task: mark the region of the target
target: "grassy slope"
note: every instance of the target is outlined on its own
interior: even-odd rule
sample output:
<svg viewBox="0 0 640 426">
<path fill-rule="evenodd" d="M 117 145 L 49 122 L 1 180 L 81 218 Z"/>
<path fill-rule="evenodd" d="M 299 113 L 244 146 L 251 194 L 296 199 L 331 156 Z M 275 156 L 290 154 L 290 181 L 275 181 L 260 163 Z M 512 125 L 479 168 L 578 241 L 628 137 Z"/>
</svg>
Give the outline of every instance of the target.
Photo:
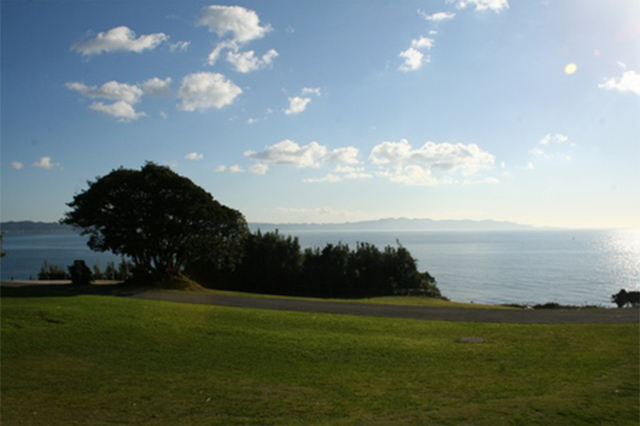
<svg viewBox="0 0 640 426">
<path fill-rule="evenodd" d="M 638 325 L 600 326 L 471 324 L 356 317 L 176 304 L 97 296 L 9 298 L 3 289 L 2 310 L 2 423 L 7 425 L 140 424 L 370 424 L 382 423 L 449 424 L 638 424 L 639 333 Z M 486 344 L 462 344 L 457 341 L 466 335 L 486 338 Z"/>
</svg>

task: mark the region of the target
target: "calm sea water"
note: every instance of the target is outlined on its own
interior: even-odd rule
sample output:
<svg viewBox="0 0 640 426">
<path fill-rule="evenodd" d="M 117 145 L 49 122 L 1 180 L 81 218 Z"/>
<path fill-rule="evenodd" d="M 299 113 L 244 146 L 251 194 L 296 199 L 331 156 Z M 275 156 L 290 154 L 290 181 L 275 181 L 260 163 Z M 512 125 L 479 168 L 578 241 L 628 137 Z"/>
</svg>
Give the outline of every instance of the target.
<svg viewBox="0 0 640 426">
<path fill-rule="evenodd" d="M 303 247 L 322 247 L 328 243 L 345 243 L 354 248 L 357 242 L 369 242 L 379 246 L 396 245 L 398 241 L 409 250 L 418 261 L 419 269 L 429 271 L 436 279 L 443 294 L 453 300 L 480 303 L 538 303 L 555 302 L 564 304 L 612 306 L 609 296 L 622 288 L 640 290 L 640 230 L 554 230 L 483 232 L 341 232 L 300 230 L 285 232 L 298 237 Z M 120 258 L 108 253 L 96 253 L 87 248 L 85 238 L 77 235 L 49 235 L 45 236 L 5 236 L 4 247 L 7 257 L 2 258 L 1 280 L 35 278 L 44 261 L 62 266 L 70 265 L 75 259 L 83 259 L 91 266 L 98 262 L 102 270 L 110 260 L 118 263 Z"/>
</svg>

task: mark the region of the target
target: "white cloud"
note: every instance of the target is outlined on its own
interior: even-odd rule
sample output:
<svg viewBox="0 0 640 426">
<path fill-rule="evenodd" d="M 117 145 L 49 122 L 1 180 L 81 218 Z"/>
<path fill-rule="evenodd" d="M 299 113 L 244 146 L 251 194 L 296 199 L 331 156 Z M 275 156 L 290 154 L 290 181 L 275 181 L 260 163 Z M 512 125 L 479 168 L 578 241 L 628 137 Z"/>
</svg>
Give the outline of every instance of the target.
<svg viewBox="0 0 640 426">
<path fill-rule="evenodd" d="M 539 142 L 539 144 L 544 146 L 552 144 L 563 144 L 568 142 L 569 140 L 568 136 L 558 133 L 554 133 L 556 134 L 548 134 L 543 137 Z"/>
<path fill-rule="evenodd" d="M 256 164 L 249 166 L 249 170 L 253 173 L 255 174 L 262 175 L 266 174 L 269 168 L 268 165 L 264 164 Z"/>
<path fill-rule="evenodd" d="M 309 103 L 311 102 L 311 98 L 295 96 L 296 97 L 288 97 L 289 103 L 289 107 L 285 110 L 285 114 L 290 115 L 299 113 L 304 111 Z"/>
<path fill-rule="evenodd" d="M 437 22 L 449 20 L 455 17 L 455 13 L 449 12 L 437 12 L 432 14 L 428 14 L 420 10 L 418 10 L 418 12 L 424 19 L 428 21 Z"/>
<path fill-rule="evenodd" d="M 183 52 L 187 51 L 191 43 L 192 42 L 182 41 L 177 41 L 179 42 L 169 44 L 169 48 L 171 52 L 177 52 L 175 51 Z"/>
<path fill-rule="evenodd" d="M 549 133 L 539 140 L 538 146 L 534 147 L 530 152 L 534 157 L 550 159 L 556 157 L 563 157 L 568 158 L 565 150 L 558 147 L 563 145 L 571 147 L 575 147 L 577 144 L 569 139 L 569 137 L 560 133 Z M 558 148 L 553 148 L 554 145 Z M 527 169 L 531 169 L 528 166 Z"/>
<path fill-rule="evenodd" d="M 360 163 L 359 156 L 359 152 L 358 148 L 352 147 L 345 147 L 339 148 L 333 150 L 330 155 L 330 159 L 338 163 L 347 164 L 351 164 L 351 165 Z"/>
<path fill-rule="evenodd" d="M 429 49 L 433 48 L 434 40 L 427 37 L 422 36 L 418 39 L 416 39 L 412 40 L 412 47 L 416 48 L 417 49 Z"/>
<path fill-rule="evenodd" d="M 185 155 L 185 158 L 189 160 L 201 160 L 204 158 L 204 154 L 195 152 L 193 152 Z"/>
<path fill-rule="evenodd" d="M 208 64 L 212 66 L 216 63 L 220 56 L 222 51 L 226 49 L 231 49 L 234 51 L 238 51 L 239 47 L 238 43 L 231 41 L 223 41 L 218 43 L 211 52 L 208 57 Z"/>
<path fill-rule="evenodd" d="M 241 173 L 245 171 L 238 165 L 227 166 L 225 165 L 220 165 L 222 166 L 218 166 L 215 170 L 217 172 L 224 172 L 237 173 Z"/>
<path fill-rule="evenodd" d="M 178 107 L 181 110 L 188 111 L 203 110 L 209 108 L 214 107 L 219 109 L 232 103 L 236 97 L 242 93 L 241 89 L 223 75 L 216 73 L 201 72 L 185 76 L 178 92 L 178 97 L 181 101 Z"/>
<path fill-rule="evenodd" d="M 161 43 L 169 39 L 165 33 L 158 33 L 146 35 L 136 36 L 135 32 L 125 26 L 122 26 L 111 29 L 105 33 L 101 32 L 93 39 L 75 43 L 70 49 L 86 56 L 108 52 L 129 51 L 131 52 L 140 53 L 145 50 L 151 50 L 157 47 Z"/>
<path fill-rule="evenodd" d="M 243 73 L 247 73 L 268 67 L 272 64 L 273 60 L 279 56 L 276 50 L 272 49 L 260 58 L 256 56 L 254 51 L 239 52 L 233 51 L 228 52 L 226 57 L 227 61 L 233 65 L 236 71 Z"/>
<path fill-rule="evenodd" d="M 526 166 L 525 169 L 528 170 L 534 170 L 535 168 L 535 166 L 533 162 L 531 161 L 529 161 Z"/>
<path fill-rule="evenodd" d="M 412 40 L 410 48 L 400 53 L 398 57 L 404 58 L 404 63 L 399 66 L 399 70 L 406 72 L 415 71 L 421 68 L 426 63 L 430 62 L 430 56 L 425 54 L 420 50 L 430 50 L 433 46 L 435 40 L 422 36 L 420 38 Z"/>
<path fill-rule="evenodd" d="M 476 11 L 494 10 L 492 11 L 499 12 L 505 9 L 509 8 L 508 0 L 447 0 L 447 3 L 456 3 L 457 9 L 464 9 L 469 6 L 474 7 Z"/>
<path fill-rule="evenodd" d="M 105 104 L 101 102 L 95 102 L 88 107 L 92 110 L 110 115 L 118 119 L 118 121 L 125 122 L 135 121 L 140 118 L 147 116 L 147 114 L 143 112 L 136 112 L 134 108 L 131 104 L 124 101 L 118 101 L 112 104 Z"/>
<path fill-rule="evenodd" d="M 616 90 L 622 92 L 630 92 L 636 95 L 640 96 L 640 74 L 639 74 L 632 70 L 628 70 L 623 72 L 622 76 L 616 78 L 612 78 L 601 84 L 597 87 L 612 90 Z"/>
<path fill-rule="evenodd" d="M 50 170 L 57 167 L 60 168 L 60 163 L 53 163 L 51 157 L 45 156 L 46 157 L 42 157 L 32 165 L 35 167 Z"/>
<path fill-rule="evenodd" d="M 494 165 L 495 157 L 491 154 L 484 151 L 475 144 L 452 144 L 447 142 L 441 143 L 427 142 L 421 147 L 414 149 L 405 138 L 397 142 L 383 142 L 374 147 L 369 158 L 373 164 L 390 166 L 390 169 L 383 169 L 382 174 L 394 181 L 408 184 L 425 185 L 432 185 L 438 183 L 454 182 L 449 178 L 436 178 L 435 174 L 440 175 L 458 173 L 466 177 L 471 176 L 482 170 L 490 169 Z"/>
<path fill-rule="evenodd" d="M 302 95 L 303 94 L 312 94 L 317 96 L 321 96 L 321 89 L 319 88 L 306 87 L 301 90 Z"/>
<path fill-rule="evenodd" d="M 21 170 L 24 166 L 25 165 L 21 162 L 11 162 L 10 166 L 14 169 L 19 170 Z"/>
<path fill-rule="evenodd" d="M 88 86 L 83 83 L 76 82 L 66 83 L 68 89 L 76 91 L 86 97 L 94 99 L 99 98 L 116 101 L 108 105 L 102 102 L 95 102 L 90 105 L 89 109 L 110 115 L 122 122 L 127 122 L 136 120 L 147 115 L 145 112 L 136 112 L 133 105 L 139 102 L 144 92 L 139 86 L 114 81 L 110 81 L 100 86 Z M 152 79 L 147 82 L 154 80 Z M 155 79 L 161 81 L 160 79 Z"/>
<path fill-rule="evenodd" d="M 65 84 L 67 88 L 78 92 L 84 96 L 91 98 L 101 98 L 116 101 L 122 101 L 131 104 L 137 103 L 143 95 L 143 90 L 136 85 L 131 85 L 124 83 L 119 83 L 115 81 L 109 81 L 100 87 L 94 86 L 88 86 L 83 83 L 73 82 Z"/>
<path fill-rule="evenodd" d="M 341 173 L 344 178 L 350 180 L 368 179 L 373 177 L 373 174 L 367 172 L 364 167 L 358 167 L 338 165 L 332 170 L 337 173 Z"/>
<path fill-rule="evenodd" d="M 424 58 L 425 54 L 412 47 L 400 53 L 398 57 L 404 58 L 405 62 L 399 66 L 399 70 L 407 72 L 416 70 L 420 69 L 425 62 L 429 62 Z"/>
<path fill-rule="evenodd" d="M 321 165 L 328 153 L 327 147 L 316 142 L 312 142 L 307 145 L 301 146 L 290 140 L 284 140 L 271 146 L 267 146 L 263 152 L 247 151 L 244 154 L 245 157 L 267 163 L 281 164 L 286 165 L 292 165 L 300 168 L 309 167 L 317 168 Z"/>
<path fill-rule="evenodd" d="M 208 27 L 210 31 L 214 32 L 221 37 L 230 32 L 233 41 L 244 43 L 261 38 L 272 29 L 270 25 L 260 25 L 260 20 L 256 12 L 239 6 L 229 6 L 211 5 L 204 9 L 196 25 Z"/>
<path fill-rule="evenodd" d="M 173 80 L 169 77 L 164 80 L 156 77 L 149 79 L 142 83 L 142 86 L 145 94 L 156 96 L 161 96 L 168 95 L 171 90 L 170 86 L 172 81 Z"/>
</svg>

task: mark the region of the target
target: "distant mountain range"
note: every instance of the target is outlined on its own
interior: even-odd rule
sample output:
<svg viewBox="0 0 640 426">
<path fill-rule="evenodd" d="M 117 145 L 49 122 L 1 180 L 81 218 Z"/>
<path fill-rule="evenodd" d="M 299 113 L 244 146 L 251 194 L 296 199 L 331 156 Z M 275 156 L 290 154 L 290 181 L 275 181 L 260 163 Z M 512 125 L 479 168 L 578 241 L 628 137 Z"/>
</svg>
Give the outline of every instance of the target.
<svg viewBox="0 0 640 426">
<path fill-rule="evenodd" d="M 271 231 L 277 229 L 283 231 L 303 230 L 334 231 L 462 231 L 517 230 L 531 230 L 536 228 L 532 226 L 519 224 L 510 222 L 487 220 L 482 221 L 466 220 L 443 220 L 421 219 L 395 218 L 387 218 L 387 219 L 331 224 L 288 224 L 254 223 L 248 224 L 252 230 Z"/>
<path fill-rule="evenodd" d="M 22 221 L 10 221 L 0 223 L 0 229 L 4 235 L 32 235 L 39 234 L 37 235 L 50 234 L 68 234 L 77 233 L 74 228 L 68 225 L 63 225 L 56 222 L 44 222 Z"/>
<path fill-rule="evenodd" d="M 482 221 L 466 220 L 441 220 L 397 218 L 389 218 L 387 219 L 332 224 L 292 223 L 277 224 L 269 223 L 250 223 L 249 226 L 252 231 L 259 229 L 264 232 L 273 231 L 277 229 L 281 231 L 294 231 L 298 230 L 311 231 L 483 231 L 516 230 L 532 230 L 536 227 L 509 222 L 486 220 Z M 52 222 L 12 221 L 0 223 L 0 230 L 7 235 L 61 234 L 77 233 L 73 227 Z"/>
</svg>

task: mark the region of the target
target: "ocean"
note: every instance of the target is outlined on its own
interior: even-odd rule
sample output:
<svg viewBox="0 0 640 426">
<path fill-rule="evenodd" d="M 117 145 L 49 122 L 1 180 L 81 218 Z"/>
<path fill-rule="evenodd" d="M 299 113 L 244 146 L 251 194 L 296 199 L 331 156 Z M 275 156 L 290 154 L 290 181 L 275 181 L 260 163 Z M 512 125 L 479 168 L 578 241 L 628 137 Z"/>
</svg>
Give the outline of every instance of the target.
<svg viewBox="0 0 640 426">
<path fill-rule="evenodd" d="M 403 244 L 417 260 L 420 271 L 426 270 L 435 277 L 442 293 L 449 299 L 462 302 L 534 304 L 552 302 L 575 305 L 593 305 L 613 307 L 609 297 L 621 289 L 640 290 L 640 230 L 559 230 L 450 232 L 442 231 L 411 232 L 407 231 L 387 231 L 381 232 L 288 230 L 281 233 L 297 236 L 302 247 L 323 247 L 328 243 L 344 243 L 355 249 L 357 242 L 368 242 L 380 246 Z M 2 280 L 35 278 L 44 261 L 61 266 L 68 266 L 76 259 L 83 259 L 90 267 L 97 263 L 102 269 L 111 261 L 118 263 L 121 259 L 109 253 L 97 253 L 88 249 L 85 238 L 78 235 L 47 235 L 13 236 L 5 235 L 4 250 L 8 255 L 2 260 L 0 273 Z"/>
</svg>

